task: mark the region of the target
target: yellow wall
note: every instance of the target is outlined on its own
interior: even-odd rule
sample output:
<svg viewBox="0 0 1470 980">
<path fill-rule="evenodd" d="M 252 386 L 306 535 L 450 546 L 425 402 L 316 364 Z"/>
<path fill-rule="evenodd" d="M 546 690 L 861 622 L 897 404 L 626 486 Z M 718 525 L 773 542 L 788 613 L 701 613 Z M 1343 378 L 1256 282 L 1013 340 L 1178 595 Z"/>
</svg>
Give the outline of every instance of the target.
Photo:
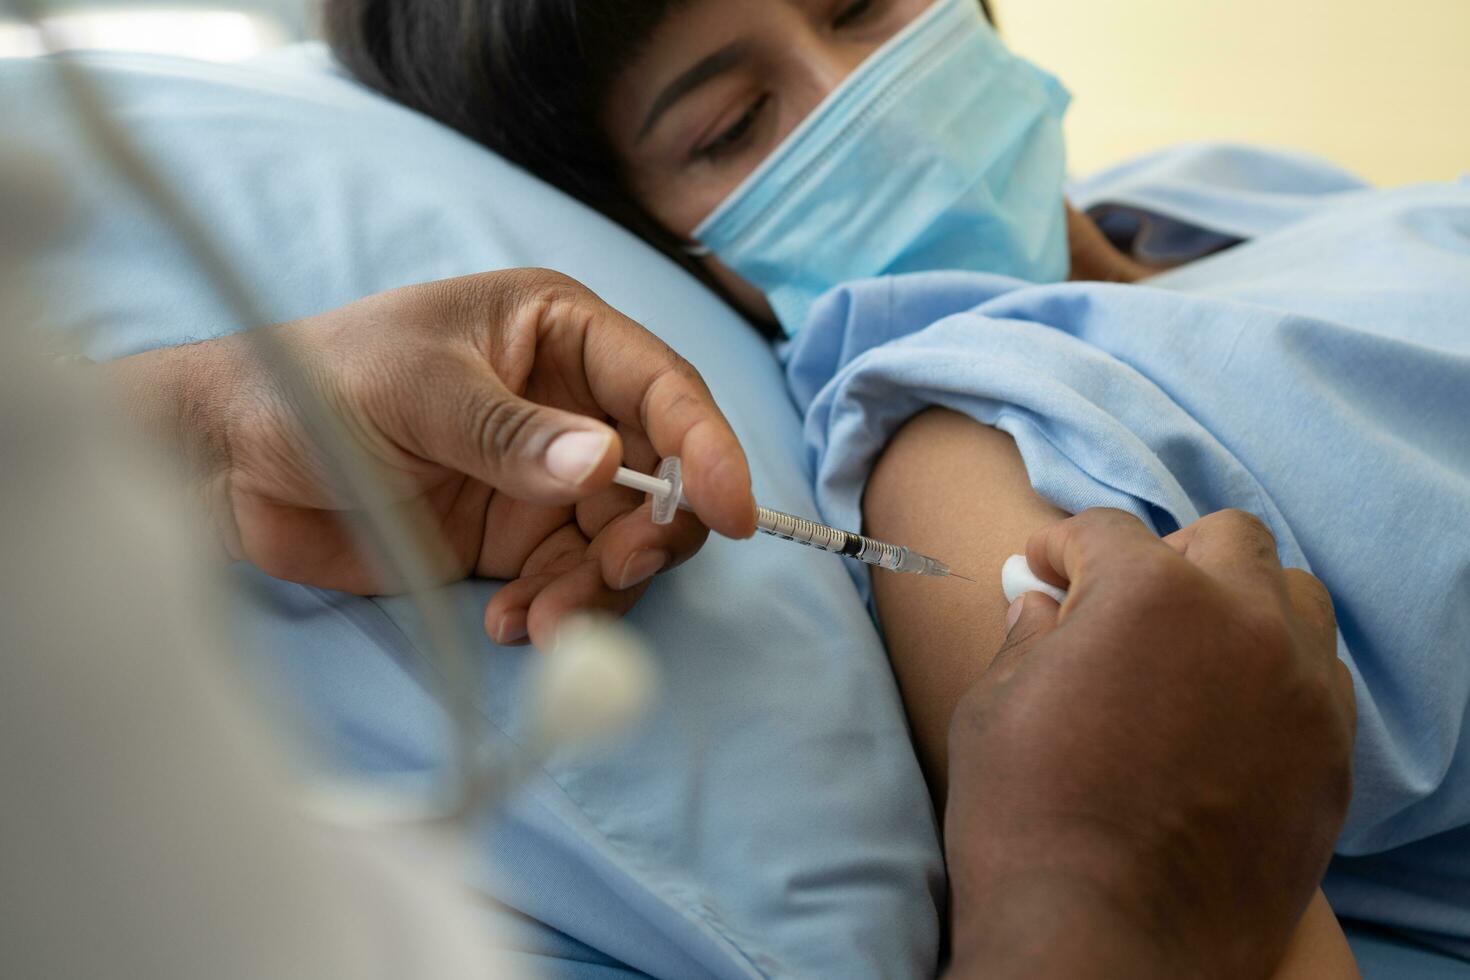
<svg viewBox="0 0 1470 980">
<path fill-rule="evenodd" d="M 1470 171 L 1470 0 L 991 0 L 1003 34 L 1014 48 L 1061 77 L 1076 97 L 1067 123 L 1073 171 L 1079 173 L 1182 139 L 1222 138 L 1298 148 L 1321 154 L 1376 182 L 1388 184 L 1451 178 Z"/>
</svg>

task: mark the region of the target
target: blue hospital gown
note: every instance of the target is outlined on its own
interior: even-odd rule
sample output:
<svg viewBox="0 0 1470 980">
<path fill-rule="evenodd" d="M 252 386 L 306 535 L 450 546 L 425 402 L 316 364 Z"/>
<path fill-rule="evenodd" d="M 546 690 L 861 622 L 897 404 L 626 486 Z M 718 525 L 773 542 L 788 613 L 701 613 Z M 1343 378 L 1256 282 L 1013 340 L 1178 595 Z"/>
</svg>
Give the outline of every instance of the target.
<svg viewBox="0 0 1470 980">
<path fill-rule="evenodd" d="M 856 527 L 865 480 L 887 440 L 905 420 L 928 405 L 947 406 L 1014 436 L 1037 492 L 1066 511 L 1109 505 L 1133 512 L 1163 534 L 1220 508 L 1237 507 L 1264 517 L 1276 535 L 1283 562 L 1315 572 L 1331 590 L 1340 620 L 1339 652 L 1354 676 L 1359 711 L 1355 793 L 1327 889 L 1339 912 L 1406 928 L 1470 956 L 1470 439 L 1470 180 L 1379 191 L 1315 160 L 1224 146 L 1202 146 L 1151 156 L 1072 188 L 1072 198 L 1138 254 L 1159 260 L 1204 256 L 1139 285 L 1075 283 L 1041 286 L 984 274 L 937 272 L 855 282 L 828 293 L 785 354 L 792 393 L 804 412 L 821 508 L 830 522 Z"/>
</svg>

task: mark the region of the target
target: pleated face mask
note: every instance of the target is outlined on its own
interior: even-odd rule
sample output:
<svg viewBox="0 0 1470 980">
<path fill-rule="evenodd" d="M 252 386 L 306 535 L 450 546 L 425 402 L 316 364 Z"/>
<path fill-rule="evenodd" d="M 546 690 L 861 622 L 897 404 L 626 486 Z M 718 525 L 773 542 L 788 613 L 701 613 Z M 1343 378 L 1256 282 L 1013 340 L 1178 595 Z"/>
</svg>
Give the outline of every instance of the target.
<svg viewBox="0 0 1470 980">
<path fill-rule="evenodd" d="M 698 243 L 765 294 L 788 337 L 798 332 L 815 300 L 828 289 L 855 279 L 913 271 L 962 270 L 997 273 L 1035 282 L 1061 282 L 1070 271 L 1062 189 L 1066 156 L 1060 123 L 1070 98 L 1058 80 L 1007 50 L 972 0 L 939 0 L 867 59 L 692 233 Z"/>
</svg>

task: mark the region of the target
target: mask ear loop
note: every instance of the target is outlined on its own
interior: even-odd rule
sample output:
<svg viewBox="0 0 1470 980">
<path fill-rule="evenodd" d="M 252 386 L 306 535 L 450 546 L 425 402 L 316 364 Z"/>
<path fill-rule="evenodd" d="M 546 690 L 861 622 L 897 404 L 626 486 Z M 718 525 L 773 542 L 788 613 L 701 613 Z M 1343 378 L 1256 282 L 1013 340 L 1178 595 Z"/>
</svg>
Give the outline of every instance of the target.
<svg viewBox="0 0 1470 980">
<path fill-rule="evenodd" d="M 692 242 L 682 246 L 683 252 L 687 255 L 694 258 L 703 258 L 711 256 L 713 254 L 710 248 L 697 242 Z"/>
</svg>

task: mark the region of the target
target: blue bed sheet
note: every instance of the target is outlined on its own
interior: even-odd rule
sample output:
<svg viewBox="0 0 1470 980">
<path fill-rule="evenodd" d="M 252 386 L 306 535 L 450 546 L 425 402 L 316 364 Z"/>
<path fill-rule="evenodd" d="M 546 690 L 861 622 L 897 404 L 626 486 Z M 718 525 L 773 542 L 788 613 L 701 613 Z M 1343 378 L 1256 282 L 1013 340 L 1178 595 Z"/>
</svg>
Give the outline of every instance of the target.
<svg viewBox="0 0 1470 980">
<path fill-rule="evenodd" d="M 1470 976 L 1470 962 L 1450 956 L 1420 944 L 1378 930 L 1347 923 L 1346 934 L 1364 980 L 1467 980 Z"/>
</svg>

